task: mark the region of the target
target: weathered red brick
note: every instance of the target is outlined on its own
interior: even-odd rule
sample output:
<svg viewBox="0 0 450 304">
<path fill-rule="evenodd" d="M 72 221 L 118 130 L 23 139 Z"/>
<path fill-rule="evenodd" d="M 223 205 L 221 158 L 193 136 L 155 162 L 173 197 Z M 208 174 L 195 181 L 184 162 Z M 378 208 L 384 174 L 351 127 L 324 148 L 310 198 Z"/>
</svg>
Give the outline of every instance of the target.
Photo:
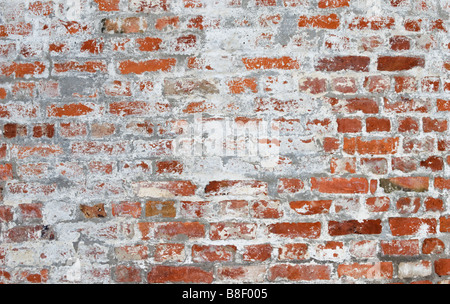
<svg viewBox="0 0 450 304">
<path fill-rule="evenodd" d="M 382 241 L 381 244 L 382 255 L 395 256 L 414 256 L 420 254 L 420 247 L 419 240 L 415 239 L 416 240 L 404 240 Z"/>
<path fill-rule="evenodd" d="M 341 279 L 341 277 L 347 277 L 355 279 L 391 279 L 393 276 L 393 262 L 379 262 L 372 264 L 361 264 L 357 263 L 349 264 L 342 264 L 338 266 L 338 275 Z"/>
<path fill-rule="evenodd" d="M 309 17 L 307 16 L 300 16 L 298 23 L 299 28 L 306 27 L 320 28 L 327 29 L 336 29 L 340 26 L 340 21 L 339 17 L 335 14 L 332 14 L 328 15 L 321 15 Z"/>
<path fill-rule="evenodd" d="M 329 265 L 317 265 L 313 264 L 299 265 L 283 264 L 279 264 L 271 267 L 269 271 L 269 280 L 272 281 L 286 280 L 293 281 L 306 281 L 325 280 L 329 280 L 331 276 L 331 271 Z"/>
<path fill-rule="evenodd" d="M 368 68 L 370 63 L 370 58 L 363 56 L 335 56 L 337 57 L 323 58 L 319 59 L 318 63 L 315 68 L 319 71 L 326 71 L 333 72 L 337 71 L 348 70 L 360 72 L 368 72 Z"/>
<path fill-rule="evenodd" d="M 421 231 L 430 234 L 435 234 L 436 232 L 437 223 L 436 219 L 428 218 L 400 217 L 394 218 L 389 218 L 389 223 L 392 235 L 395 236 L 411 235 L 415 235 Z"/>
<path fill-rule="evenodd" d="M 142 74 L 147 72 L 166 71 L 170 71 L 174 67 L 177 62 L 175 58 L 171 58 L 167 59 L 155 59 L 144 61 L 139 62 L 130 60 L 126 61 L 119 62 L 119 69 L 120 73 L 125 75 L 134 73 L 135 74 Z"/>
<path fill-rule="evenodd" d="M 328 225 L 328 233 L 332 236 L 336 236 L 354 234 L 380 234 L 382 231 L 381 220 L 365 220 L 361 221 L 355 220 L 350 220 L 348 221 L 340 222 L 334 221 L 330 221 Z"/>
<path fill-rule="evenodd" d="M 321 222 L 307 222 L 281 223 L 282 222 L 268 225 L 268 229 L 269 233 L 283 237 L 290 238 L 301 238 L 316 239 L 320 237 L 321 231 Z"/>
<path fill-rule="evenodd" d="M 191 266 L 165 266 L 161 265 L 159 266 L 154 266 L 148 274 L 147 279 L 148 283 L 211 283 L 213 280 L 213 275 L 212 271 L 204 270 L 202 268 Z"/>
<path fill-rule="evenodd" d="M 322 193 L 368 193 L 368 183 L 367 179 L 363 178 L 311 178 L 311 189 L 316 190 Z"/>
<path fill-rule="evenodd" d="M 277 69 L 286 70 L 299 69 L 300 65 L 297 60 L 290 57 L 271 58 L 265 57 L 258 58 L 243 58 L 242 61 L 244 63 L 246 70 L 273 69 Z"/>
<path fill-rule="evenodd" d="M 417 57 L 394 56 L 382 56 L 378 58 L 378 64 L 377 69 L 380 71 L 400 71 L 409 70 L 417 67 L 421 67 L 423 68 L 425 64 L 425 60 L 423 58 Z"/>
</svg>

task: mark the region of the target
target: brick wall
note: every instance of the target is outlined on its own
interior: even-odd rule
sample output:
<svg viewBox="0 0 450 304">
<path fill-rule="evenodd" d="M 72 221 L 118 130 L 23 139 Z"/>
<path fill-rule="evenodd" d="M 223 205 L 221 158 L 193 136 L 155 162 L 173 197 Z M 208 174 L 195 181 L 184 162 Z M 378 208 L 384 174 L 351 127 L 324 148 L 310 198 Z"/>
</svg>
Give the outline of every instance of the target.
<svg viewBox="0 0 450 304">
<path fill-rule="evenodd" d="M 450 274 L 450 215 L 449 211 L 450 169 L 449 111 L 450 71 L 450 0 L 90 0 L 66 1 L 2 0 L 0 6 L 0 281 L 7 283 L 157 283 L 180 282 L 203 283 L 245 282 L 390 283 L 448 283 Z"/>
</svg>

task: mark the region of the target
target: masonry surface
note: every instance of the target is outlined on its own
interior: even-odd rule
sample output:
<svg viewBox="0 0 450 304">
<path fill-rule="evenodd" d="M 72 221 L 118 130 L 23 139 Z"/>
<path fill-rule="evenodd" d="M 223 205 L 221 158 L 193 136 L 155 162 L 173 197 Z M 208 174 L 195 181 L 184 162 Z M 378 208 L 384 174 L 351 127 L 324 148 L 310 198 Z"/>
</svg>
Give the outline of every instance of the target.
<svg viewBox="0 0 450 304">
<path fill-rule="evenodd" d="M 0 0 L 0 283 L 343 283 L 450 283 L 450 137 L 449 122 L 450 100 L 450 0 L 103 0 L 55 1 Z"/>
</svg>

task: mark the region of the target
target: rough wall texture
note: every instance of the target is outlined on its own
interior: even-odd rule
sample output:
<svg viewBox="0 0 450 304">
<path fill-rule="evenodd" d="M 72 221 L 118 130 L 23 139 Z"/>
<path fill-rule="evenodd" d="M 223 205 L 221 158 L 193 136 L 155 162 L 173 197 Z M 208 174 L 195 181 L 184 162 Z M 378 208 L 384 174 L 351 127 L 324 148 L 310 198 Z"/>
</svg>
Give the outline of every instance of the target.
<svg viewBox="0 0 450 304">
<path fill-rule="evenodd" d="M 105 0 L 53 1 L 1 0 L 0 23 L 0 229 L 0 281 L 8 283 L 88 283 L 245 282 L 384 283 L 399 282 L 444 283 L 449 281 L 450 199 L 449 113 L 450 69 L 450 0 Z"/>
</svg>

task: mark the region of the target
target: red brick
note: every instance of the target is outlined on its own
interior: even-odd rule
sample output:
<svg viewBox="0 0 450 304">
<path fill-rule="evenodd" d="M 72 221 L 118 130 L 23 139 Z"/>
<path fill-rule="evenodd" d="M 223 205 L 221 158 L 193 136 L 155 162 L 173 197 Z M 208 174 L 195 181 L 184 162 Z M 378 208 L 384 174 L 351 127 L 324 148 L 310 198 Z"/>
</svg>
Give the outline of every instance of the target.
<svg viewBox="0 0 450 304">
<path fill-rule="evenodd" d="M 371 212 L 385 212 L 389 210 L 390 205 L 390 201 L 389 197 L 369 197 L 371 198 L 367 198 L 366 203 L 367 209 Z"/>
<path fill-rule="evenodd" d="M 350 0 L 319 0 L 318 5 L 318 7 L 322 9 L 331 8 L 348 7 L 350 4 Z"/>
<path fill-rule="evenodd" d="M 358 29 L 359 30 L 366 29 L 377 30 L 390 29 L 394 27 L 395 23 L 395 19 L 392 17 L 355 17 L 349 24 L 348 28 L 352 30 Z"/>
<path fill-rule="evenodd" d="M 193 29 L 203 30 L 209 28 L 216 29 L 219 27 L 220 23 L 220 19 L 209 18 L 205 18 L 205 17 L 200 15 L 193 18 L 189 19 L 187 26 L 188 28 Z"/>
<path fill-rule="evenodd" d="M 109 112 L 114 115 L 122 116 L 122 117 L 134 115 L 145 116 L 151 113 L 158 112 L 162 113 L 168 111 L 170 106 L 169 104 L 159 103 L 153 104 L 141 101 L 121 101 L 117 102 L 113 102 L 109 104 Z"/>
<path fill-rule="evenodd" d="M 249 245 L 245 247 L 245 250 L 242 256 L 243 261 L 256 262 L 254 261 L 262 262 L 270 259 L 272 254 L 272 246 L 269 244 L 259 244 L 257 245 Z"/>
<path fill-rule="evenodd" d="M 439 254 L 444 253 L 445 249 L 445 245 L 443 241 L 437 238 L 428 238 L 423 241 L 422 248 L 422 253 L 425 254 Z"/>
<path fill-rule="evenodd" d="M 228 81 L 227 83 L 230 93 L 235 94 L 241 94 L 245 92 L 251 92 L 256 93 L 258 92 L 256 79 L 254 78 L 238 78 Z"/>
<path fill-rule="evenodd" d="M 263 282 L 265 278 L 266 266 L 262 265 L 250 265 L 246 266 L 220 266 L 217 270 L 217 279 L 222 280 L 236 282 Z"/>
<path fill-rule="evenodd" d="M 389 119 L 387 118 L 368 117 L 367 119 L 366 117 L 366 131 L 369 132 L 389 132 L 391 129 L 391 123 Z"/>
<path fill-rule="evenodd" d="M 205 217 L 209 215 L 211 211 L 211 205 L 209 201 L 183 201 L 182 203 L 181 201 L 181 206 L 180 215 L 184 217 L 191 218 L 200 218 Z"/>
<path fill-rule="evenodd" d="M 448 100 L 441 99 L 437 99 L 437 107 L 438 111 L 450 111 L 450 99 Z"/>
<path fill-rule="evenodd" d="M 420 247 L 419 240 L 395 240 L 393 241 L 382 241 L 381 244 L 382 254 L 389 256 L 414 256 L 420 254 Z"/>
<path fill-rule="evenodd" d="M 327 100 L 331 106 L 334 112 L 345 113 L 354 113 L 361 112 L 367 114 L 375 114 L 379 112 L 379 109 L 377 101 L 367 98 L 356 98 L 346 99 L 343 103 L 343 101 L 335 98 L 331 98 Z"/>
<path fill-rule="evenodd" d="M 205 236 L 205 228 L 203 224 L 196 222 L 170 222 L 168 223 L 162 223 L 156 228 L 155 235 L 157 238 L 161 238 L 172 239 L 181 236 L 186 236 L 190 238 L 200 238 Z"/>
<path fill-rule="evenodd" d="M 4 181 L 8 180 L 13 179 L 13 169 L 11 164 L 0 164 L 0 180 Z"/>
<path fill-rule="evenodd" d="M 395 92 L 399 93 L 406 92 L 413 92 L 417 91 L 417 79 L 413 76 L 396 76 L 394 77 L 395 85 Z"/>
<path fill-rule="evenodd" d="M 332 81 L 332 86 L 334 90 L 341 93 L 348 94 L 356 93 L 358 89 L 357 86 L 356 79 L 353 77 L 337 77 L 339 78 L 334 78 Z"/>
<path fill-rule="evenodd" d="M 42 212 L 42 204 L 40 203 L 30 203 L 28 204 L 19 204 L 19 207 L 21 215 L 22 220 L 35 219 L 40 219 L 43 217 Z"/>
<path fill-rule="evenodd" d="M 16 158 L 20 159 L 24 159 L 30 157 L 39 157 L 46 158 L 63 154 L 63 150 L 60 146 L 56 145 L 44 145 L 28 146 L 24 146 L 12 145 L 11 151 Z"/>
<path fill-rule="evenodd" d="M 329 213 L 330 207 L 331 209 L 332 201 L 330 200 L 319 200 L 315 201 L 293 201 L 289 204 L 291 209 L 302 215 L 311 215 L 316 214 Z"/>
<path fill-rule="evenodd" d="M 42 137 L 53 138 L 53 137 L 55 133 L 55 129 L 54 124 L 41 124 L 39 125 L 35 125 L 33 128 L 33 137 L 40 138 Z"/>
<path fill-rule="evenodd" d="M 295 281 L 306 281 L 325 280 L 329 280 L 331 276 L 331 271 L 329 266 L 325 265 L 306 264 L 301 265 L 279 264 L 271 267 L 269 271 L 269 280 L 272 281 L 284 280 Z"/>
<path fill-rule="evenodd" d="M 407 117 L 405 118 L 399 119 L 398 126 L 398 131 L 403 133 L 408 132 L 412 132 L 414 133 L 419 131 L 419 121 L 416 119 L 411 117 Z"/>
<path fill-rule="evenodd" d="M 27 129 L 26 125 L 21 125 L 14 123 L 7 123 L 9 124 L 5 124 L 3 128 L 4 129 L 3 133 L 4 137 L 9 138 L 22 137 L 27 135 Z"/>
<path fill-rule="evenodd" d="M 298 23 L 299 28 L 308 27 L 316 28 L 329 29 L 336 29 L 340 26 L 340 21 L 339 17 L 335 14 L 332 14 L 328 15 L 322 15 L 307 17 L 309 16 L 300 16 Z"/>
<path fill-rule="evenodd" d="M 211 240 L 218 240 L 239 239 L 245 239 L 247 240 L 256 238 L 256 224 L 252 223 L 230 222 L 222 222 L 218 223 L 210 223 L 210 231 L 209 236 Z"/>
<path fill-rule="evenodd" d="M 418 198 L 403 197 L 398 199 L 396 204 L 396 208 L 399 214 L 406 214 L 417 213 L 421 205 L 421 200 L 422 199 Z"/>
<path fill-rule="evenodd" d="M 444 160 L 440 157 L 435 156 L 431 156 L 425 160 L 421 161 L 420 164 L 421 167 L 427 168 L 434 172 L 443 170 L 444 166 Z"/>
<path fill-rule="evenodd" d="M 142 51 L 150 52 L 159 50 L 162 42 L 162 39 L 158 38 L 148 37 L 144 38 L 138 38 L 137 37 L 136 42 L 138 45 L 139 50 Z"/>
<path fill-rule="evenodd" d="M 279 201 L 275 200 L 261 200 L 254 202 L 251 206 L 251 213 L 254 218 L 279 218 L 283 216 L 283 212 L 281 208 L 281 204 Z"/>
<path fill-rule="evenodd" d="M 301 238 L 316 239 L 320 237 L 321 231 L 321 222 L 298 222 L 296 223 L 277 223 L 268 225 L 268 229 L 269 233 L 282 237 L 291 238 Z"/>
<path fill-rule="evenodd" d="M 447 120 L 443 119 L 435 119 L 427 117 L 423 117 L 423 131 L 426 132 L 443 132 L 447 131 L 448 127 Z"/>
<path fill-rule="evenodd" d="M 419 140 L 415 138 L 409 138 L 405 137 L 404 140 L 403 145 L 403 149 L 404 153 L 413 153 L 434 152 L 434 146 L 435 142 L 434 138 L 430 137 L 426 137 Z M 438 146 L 439 148 L 439 144 L 438 142 Z"/>
<path fill-rule="evenodd" d="M 450 216 L 441 216 L 439 220 L 440 224 L 440 232 L 442 232 L 446 233 L 450 232 Z"/>
<path fill-rule="evenodd" d="M 239 181 L 235 180 L 226 180 L 224 181 L 212 181 L 205 187 L 205 191 L 206 195 L 216 196 L 221 195 L 246 195 L 253 194 L 251 195 L 267 194 L 267 185 L 265 182 L 248 180 Z"/>
<path fill-rule="evenodd" d="M 368 92 L 374 93 L 378 93 L 385 92 L 389 90 L 391 86 L 389 77 L 381 75 L 376 75 L 374 76 L 369 76 L 365 77 L 364 84 L 364 86 Z"/>
<path fill-rule="evenodd" d="M 154 257 L 156 262 L 167 262 L 165 261 L 182 262 L 185 258 L 185 248 L 184 244 L 177 244 L 171 243 L 161 244 L 161 243 L 156 246 L 155 257 Z"/>
<path fill-rule="evenodd" d="M 330 161 L 330 172 L 333 174 L 352 173 L 356 173 L 356 158 L 349 158 L 345 157 L 347 158 L 332 158 Z"/>
<path fill-rule="evenodd" d="M 132 266 L 128 267 L 124 265 L 120 265 L 115 268 L 115 280 L 116 282 L 125 283 L 137 283 L 142 281 L 140 269 Z"/>
<path fill-rule="evenodd" d="M 429 77 L 424 77 L 421 82 L 422 92 L 426 92 L 431 93 L 440 91 L 439 90 L 440 85 L 440 81 L 439 77 L 427 76 Z"/>
<path fill-rule="evenodd" d="M 19 23 L 12 24 L 0 25 L 0 37 L 8 37 L 11 35 L 16 35 L 27 36 L 31 34 L 32 32 L 32 24 L 28 23 L 19 22 Z"/>
<path fill-rule="evenodd" d="M 410 19 L 406 19 L 403 24 L 405 29 L 405 30 L 415 32 L 417 32 L 421 30 L 421 26 L 422 20 L 420 19 L 416 20 Z"/>
<path fill-rule="evenodd" d="M 82 63 L 74 61 L 68 61 L 70 62 L 58 63 L 54 63 L 54 71 L 57 73 L 78 72 L 91 73 L 102 72 L 106 72 L 107 70 L 107 66 L 105 62 L 101 61 L 87 61 Z M 93 50 L 87 46 L 86 45 L 86 49 L 88 49 L 91 51 Z"/>
<path fill-rule="evenodd" d="M 61 106 L 56 104 L 50 105 L 47 109 L 47 115 L 50 117 L 59 117 L 57 118 L 66 117 L 70 117 L 83 116 L 87 115 L 91 113 L 95 113 L 96 107 L 94 104 L 86 103 L 87 104 L 81 103 L 72 103 L 70 104 L 66 104 Z"/>
<path fill-rule="evenodd" d="M 377 35 L 372 35 L 374 36 L 363 36 L 361 39 L 361 44 L 360 48 L 361 48 L 365 51 L 371 51 L 369 52 L 375 51 L 384 44 L 384 40 L 381 36 Z"/>
<path fill-rule="evenodd" d="M 200 8 L 204 6 L 204 5 L 201 0 L 183 0 L 184 6 L 186 8 Z"/>
<path fill-rule="evenodd" d="M 123 217 L 127 217 L 129 216 L 135 218 L 140 218 L 142 210 L 141 205 L 139 202 L 120 202 L 122 203 L 112 204 L 112 215 L 114 216 Z"/>
<path fill-rule="evenodd" d="M 27 76 L 35 76 L 43 74 L 46 69 L 46 67 L 44 63 L 36 61 L 32 63 L 17 63 L 19 62 L 4 63 L 0 64 L 0 74 L 7 77 L 13 75 L 17 78 L 23 78 Z"/>
<path fill-rule="evenodd" d="M 421 67 L 423 68 L 425 64 L 425 60 L 422 58 L 416 57 L 394 56 L 382 56 L 378 58 L 378 64 L 377 69 L 380 71 L 401 71 L 408 70 L 412 69 L 416 67 Z"/>
<path fill-rule="evenodd" d="M 315 67 L 317 71 L 327 71 L 332 72 L 345 70 L 349 70 L 359 72 L 368 72 L 368 69 L 370 61 L 370 57 L 360 56 L 337 56 L 335 57 L 327 58 L 323 58 L 319 59 L 318 63 Z"/>
<path fill-rule="evenodd" d="M 0 222 L 9 222 L 13 220 L 14 214 L 11 206 L 0 206 Z"/>
<path fill-rule="evenodd" d="M 60 135 L 63 137 L 79 137 L 86 136 L 87 134 L 87 127 L 85 124 L 81 123 L 61 123 L 60 126 Z"/>
<path fill-rule="evenodd" d="M 353 220 L 341 222 L 334 221 L 330 221 L 328 225 L 328 233 L 332 236 L 336 236 L 354 234 L 380 234 L 382 231 L 381 220 L 365 220 L 361 221 Z"/>
<path fill-rule="evenodd" d="M 231 245 L 192 245 L 192 258 L 193 262 L 201 263 L 204 262 L 228 262 L 233 261 L 236 251 L 236 247 Z"/>
<path fill-rule="evenodd" d="M 323 143 L 323 148 L 325 152 L 333 152 L 339 149 L 340 144 L 339 139 L 335 138 L 325 137 Z"/>
<path fill-rule="evenodd" d="M 147 72 L 164 71 L 170 71 L 174 67 L 176 63 L 176 59 L 172 58 L 167 59 L 155 59 L 144 61 L 138 62 L 130 60 L 126 61 L 119 62 L 119 69 L 120 73 L 125 75 L 134 73 L 139 75 Z"/>
<path fill-rule="evenodd" d="M 309 257 L 308 252 L 308 245 L 303 243 L 286 243 L 288 244 L 283 244 L 278 250 L 278 259 L 281 260 L 304 260 L 308 258 Z"/>
<path fill-rule="evenodd" d="M 190 266 L 154 266 L 148 274 L 147 279 L 148 283 L 208 283 L 212 283 L 213 279 L 213 275 L 212 271 L 203 270 L 202 268 Z"/>
<path fill-rule="evenodd" d="M 299 69 L 300 66 L 297 60 L 290 57 L 271 58 L 265 57 L 258 58 L 243 58 L 242 61 L 244 63 L 246 70 L 273 69 L 277 69 L 286 70 Z"/>
<path fill-rule="evenodd" d="M 102 27 L 102 32 L 111 33 L 115 33 L 120 34 L 124 33 L 128 34 L 133 33 L 141 33 L 146 30 L 148 25 L 145 19 L 138 17 L 129 17 L 121 19 L 102 19 L 103 26 Z"/>
<path fill-rule="evenodd" d="M 450 259 L 440 259 L 435 261 L 434 266 L 436 274 L 440 276 L 446 276 L 450 275 Z"/>
<path fill-rule="evenodd" d="M 362 131 L 362 124 L 361 119 L 357 118 L 338 118 L 337 121 L 338 128 L 338 132 L 343 133 L 357 133 Z"/>
<path fill-rule="evenodd" d="M 429 234 L 435 234 L 436 232 L 437 223 L 436 219 L 429 219 L 425 218 L 421 219 L 422 218 L 393 217 L 395 218 L 389 218 L 389 225 L 393 236 L 415 235 L 422 231 L 423 231 Z"/>
<path fill-rule="evenodd" d="M 444 211 L 444 209 L 445 209 L 443 200 L 439 198 L 428 197 L 424 200 L 425 210 L 428 211 Z"/>
<path fill-rule="evenodd" d="M 302 79 L 300 80 L 299 87 L 300 91 L 309 92 L 307 93 L 314 94 L 320 94 L 326 92 L 327 86 L 327 80 L 323 78 L 317 78 L 307 77 L 309 78 Z"/>
<path fill-rule="evenodd" d="M 4 232 L 4 240 L 7 242 L 13 242 L 18 243 L 30 241 L 35 241 L 40 239 L 41 237 L 41 232 L 43 228 L 43 226 L 39 225 L 35 226 L 18 226 L 9 229 Z"/>
<path fill-rule="evenodd" d="M 304 183 L 302 180 L 294 178 L 280 178 L 278 182 L 278 193 L 297 193 L 304 189 Z"/>
<path fill-rule="evenodd" d="M 311 178 L 311 189 L 316 190 L 322 193 L 368 193 L 368 181 L 364 178 Z"/>
<path fill-rule="evenodd" d="M 391 279 L 393 276 L 393 266 L 392 262 L 381 262 L 373 264 L 361 264 L 357 263 L 351 264 L 343 264 L 339 265 L 337 270 L 339 278 L 346 277 L 357 279 Z"/>
<path fill-rule="evenodd" d="M 409 50 L 411 46 L 411 43 L 409 38 L 405 36 L 392 36 L 389 41 L 390 43 L 391 49 L 395 51 L 400 51 Z"/>
<path fill-rule="evenodd" d="M 99 11 L 105 11 L 109 12 L 114 11 L 119 11 L 119 8 L 120 0 L 93 0 L 97 3 Z"/>
<path fill-rule="evenodd" d="M 380 139 L 366 140 L 360 137 L 354 138 L 344 138 L 344 151 L 349 154 L 355 154 L 356 151 L 359 154 L 369 154 L 374 155 L 391 154 L 395 154 L 398 148 L 399 138 L 388 138 Z"/>
</svg>

